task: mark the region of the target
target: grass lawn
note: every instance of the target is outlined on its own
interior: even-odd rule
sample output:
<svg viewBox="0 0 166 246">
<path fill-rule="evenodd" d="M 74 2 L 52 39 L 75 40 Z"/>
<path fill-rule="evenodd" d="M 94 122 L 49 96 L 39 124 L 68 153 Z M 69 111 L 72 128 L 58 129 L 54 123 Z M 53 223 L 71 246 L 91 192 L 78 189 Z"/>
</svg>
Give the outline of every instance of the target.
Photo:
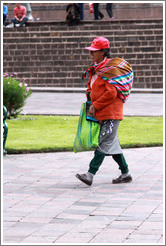
<svg viewBox="0 0 166 246">
<path fill-rule="evenodd" d="M 78 116 L 44 116 L 36 115 L 38 116 L 31 115 L 25 116 L 21 115 L 16 119 L 7 120 L 8 128 L 8 136 L 5 149 L 6 149 L 8 154 L 13 153 L 26 153 L 41 152 L 64 151 L 72 151 L 75 137 L 77 130 Z M 124 117 L 124 119 L 120 124 L 118 134 L 120 143 L 123 148 L 141 147 L 154 146 L 159 146 L 163 145 L 163 117 Z"/>
</svg>

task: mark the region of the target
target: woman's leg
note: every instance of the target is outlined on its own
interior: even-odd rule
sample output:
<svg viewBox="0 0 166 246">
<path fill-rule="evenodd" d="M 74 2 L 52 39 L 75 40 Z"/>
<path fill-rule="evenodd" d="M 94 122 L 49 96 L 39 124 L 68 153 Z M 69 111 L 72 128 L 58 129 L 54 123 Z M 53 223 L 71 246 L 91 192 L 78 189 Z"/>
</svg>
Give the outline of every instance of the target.
<svg viewBox="0 0 166 246">
<path fill-rule="evenodd" d="M 112 156 L 115 161 L 116 161 L 119 166 L 119 170 L 120 169 L 122 174 L 128 173 L 129 172 L 128 165 L 126 162 L 126 161 L 123 154 L 116 154 L 112 155 Z"/>
<path fill-rule="evenodd" d="M 89 170 L 87 171 L 95 175 L 102 163 L 105 157 L 105 154 L 97 150 L 96 150 L 94 154 L 94 157 L 91 161 L 89 165 Z"/>
<path fill-rule="evenodd" d="M 121 171 L 121 175 L 117 178 L 112 180 L 112 183 L 115 184 L 120 183 L 124 183 L 131 182 L 132 180 L 132 178 L 130 174 L 129 173 L 128 164 L 127 164 L 123 154 L 114 154 L 116 155 L 112 155 L 113 159 L 118 163 L 119 167 L 119 168 Z"/>
<path fill-rule="evenodd" d="M 90 186 L 91 186 L 91 185 L 93 181 L 93 177 L 96 173 L 101 165 L 105 157 L 105 154 L 100 152 L 101 151 L 96 150 L 94 154 L 94 157 L 91 161 L 89 165 L 89 169 L 87 173 L 83 174 L 78 174 L 77 172 L 76 177 L 84 183 Z"/>
</svg>

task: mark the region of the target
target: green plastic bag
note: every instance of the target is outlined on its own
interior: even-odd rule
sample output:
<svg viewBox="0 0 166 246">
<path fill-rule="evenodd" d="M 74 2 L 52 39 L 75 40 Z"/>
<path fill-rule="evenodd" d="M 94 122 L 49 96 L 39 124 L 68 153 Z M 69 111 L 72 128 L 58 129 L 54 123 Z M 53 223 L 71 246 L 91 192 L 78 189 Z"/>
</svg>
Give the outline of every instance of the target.
<svg viewBox="0 0 166 246">
<path fill-rule="evenodd" d="M 78 125 L 77 131 L 75 139 L 73 148 L 75 153 L 83 151 L 88 151 L 92 150 L 98 146 L 99 142 L 100 124 L 95 122 L 89 121 L 86 120 L 86 103 L 83 103 L 81 108 Z"/>
</svg>

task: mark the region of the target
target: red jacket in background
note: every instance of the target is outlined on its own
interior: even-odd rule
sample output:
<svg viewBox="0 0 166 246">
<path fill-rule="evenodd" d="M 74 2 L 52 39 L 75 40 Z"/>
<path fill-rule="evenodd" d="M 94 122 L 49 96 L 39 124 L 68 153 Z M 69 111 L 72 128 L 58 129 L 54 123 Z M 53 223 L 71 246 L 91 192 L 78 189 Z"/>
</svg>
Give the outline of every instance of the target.
<svg viewBox="0 0 166 246">
<path fill-rule="evenodd" d="M 27 13 L 26 7 L 22 6 L 19 8 L 15 7 L 14 10 L 14 17 L 18 17 L 21 18 L 19 17 L 24 18 L 26 17 L 26 13 Z"/>
</svg>

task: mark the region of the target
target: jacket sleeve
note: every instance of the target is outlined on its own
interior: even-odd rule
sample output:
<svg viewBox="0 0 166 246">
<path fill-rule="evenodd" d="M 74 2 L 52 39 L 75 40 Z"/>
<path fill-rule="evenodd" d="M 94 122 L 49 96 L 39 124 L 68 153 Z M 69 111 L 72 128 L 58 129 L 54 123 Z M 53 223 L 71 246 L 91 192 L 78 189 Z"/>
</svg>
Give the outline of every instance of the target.
<svg viewBox="0 0 166 246">
<path fill-rule="evenodd" d="M 115 87 L 107 82 L 105 82 L 105 91 L 98 99 L 94 101 L 92 99 L 92 102 L 94 106 L 97 109 L 95 110 L 99 110 L 113 103 L 117 97 L 117 91 Z"/>
</svg>

